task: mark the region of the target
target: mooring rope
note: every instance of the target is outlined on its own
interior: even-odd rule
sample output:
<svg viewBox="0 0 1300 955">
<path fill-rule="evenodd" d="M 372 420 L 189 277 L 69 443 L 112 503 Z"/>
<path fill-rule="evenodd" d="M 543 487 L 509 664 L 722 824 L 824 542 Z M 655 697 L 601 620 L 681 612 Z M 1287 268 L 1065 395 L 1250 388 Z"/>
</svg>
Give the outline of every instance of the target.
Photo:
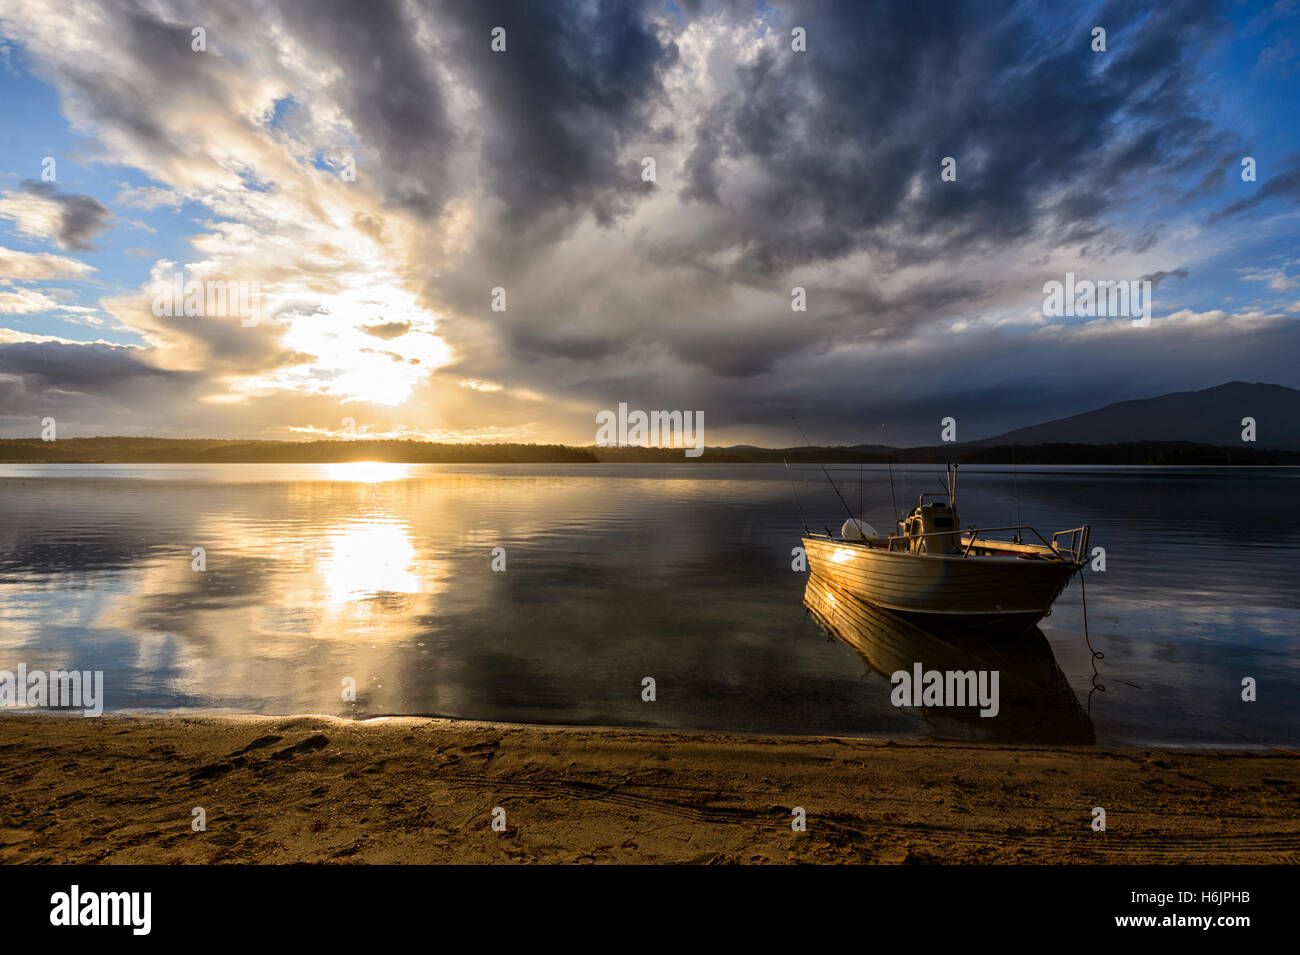
<svg viewBox="0 0 1300 955">
<path fill-rule="evenodd" d="M 1097 661 L 1105 658 L 1103 652 L 1095 650 L 1091 644 L 1087 613 L 1086 594 L 1086 582 L 1085 571 L 1081 568 L 1080 573 L 1081 597 L 1085 642 L 1090 653 L 1090 662 L 1093 670 L 1092 687 L 1088 695 L 1087 708 L 1090 717 L 1092 710 L 1093 695 L 1097 692 L 1106 690 L 1105 684 L 1100 682 Z"/>
</svg>

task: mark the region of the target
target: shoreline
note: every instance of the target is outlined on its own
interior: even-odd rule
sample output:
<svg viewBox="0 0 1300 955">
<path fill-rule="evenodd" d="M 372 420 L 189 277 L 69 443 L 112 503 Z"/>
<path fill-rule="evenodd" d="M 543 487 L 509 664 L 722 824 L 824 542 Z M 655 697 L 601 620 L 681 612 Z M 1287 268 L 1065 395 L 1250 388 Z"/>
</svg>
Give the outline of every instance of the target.
<svg viewBox="0 0 1300 955">
<path fill-rule="evenodd" d="M 681 727 L 627 726 L 602 723 L 540 723 L 503 720 L 485 720 L 434 713 L 366 713 L 355 716 L 307 712 L 283 714 L 262 714 L 216 708 L 172 708 L 107 710 L 95 717 L 85 717 L 78 708 L 63 709 L 48 707 L 41 709 L 0 709 L 0 720 L 11 717 L 39 719 L 94 719 L 113 718 L 146 721 L 203 719 L 238 721 L 313 719 L 360 725 L 397 721 L 445 723 L 464 728 L 537 730 L 604 731 L 632 734 L 644 733 L 663 736 L 718 737 L 789 742 L 830 739 L 851 742 L 992 748 L 1069 749 L 1102 751 L 1118 754 L 1149 752 L 1258 755 L 1270 753 L 1300 757 L 1300 742 L 1295 750 L 1273 744 L 1254 741 L 1238 733 L 1243 742 L 1233 745 L 1183 743 L 1172 741 L 1117 742 L 1071 746 L 1052 743 L 948 739 L 932 737 L 880 736 L 833 733 L 787 733 L 779 731 L 737 730 Z"/>
<path fill-rule="evenodd" d="M 490 723 L 419 717 L 105 715 L 95 719 L 55 714 L 0 714 L 0 751 L 6 784 L 0 795 L 0 863 L 510 863 L 1235 863 L 1300 862 L 1300 759 L 1272 749 L 1115 749 Z M 1092 831 L 1094 806 L 1106 810 L 1106 832 Z M 492 831 L 494 808 L 505 809 L 505 831 Z M 203 808 L 207 831 L 192 829 L 193 809 Z M 804 810 L 807 831 L 792 830 L 795 808 Z"/>
</svg>

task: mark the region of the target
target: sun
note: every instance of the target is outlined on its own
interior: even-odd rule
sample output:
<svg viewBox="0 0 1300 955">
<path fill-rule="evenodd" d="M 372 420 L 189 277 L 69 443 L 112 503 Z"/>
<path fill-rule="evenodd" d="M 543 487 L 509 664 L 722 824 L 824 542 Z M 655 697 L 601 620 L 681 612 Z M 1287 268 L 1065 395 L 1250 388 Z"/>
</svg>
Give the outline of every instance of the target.
<svg viewBox="0 0 1300 955">
<path fill-rule="evenodd" d="M 393 284 L 383 288 L 365 287 L 323 297 L 320 305 L 309 313 L 290 309 L 278 312 L 276 320 L 284 326 L 280 344 L 287 351 L 305 358 L 265 374 L 242 379 L 232 388 L 241 395 L 258 394 L 279 390 L 389 406 L 401 405 L 435 370 L 451 361 L 451 349 L 436 333 L 438 317 L 421 307 L 411 294 Z M 374 330 L 395 328 L 407 331 L 377 336 Z"/>
</svg>

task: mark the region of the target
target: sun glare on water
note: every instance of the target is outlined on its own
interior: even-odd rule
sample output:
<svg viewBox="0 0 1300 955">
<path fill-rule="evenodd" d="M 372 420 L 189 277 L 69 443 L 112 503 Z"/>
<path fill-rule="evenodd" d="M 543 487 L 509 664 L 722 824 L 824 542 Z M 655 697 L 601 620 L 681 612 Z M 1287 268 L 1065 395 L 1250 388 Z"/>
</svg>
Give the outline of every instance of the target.
<svg viewBox="0 0 1300 955">
<path fill-rule="evenodd" d="M 403 463 L 363 461 L 355 462 L 331 463 L 323 465 L 325 479 L 331 481 L 370 483 L 380 483 L 403 480 L 409 476 L 411 466 Z"/>
<path fill-rule="evenodd" d="M 397 521 L 375 521 L 342 526 L 332 531 L 327 538 L 328 550 L 319 564 L 323 579 L 323 590 L 331 604 L 338 605 L 384 593 L 413 595 L 429 590 L 418 571 L 414 546 L 405 524 Z"/>
</svg>

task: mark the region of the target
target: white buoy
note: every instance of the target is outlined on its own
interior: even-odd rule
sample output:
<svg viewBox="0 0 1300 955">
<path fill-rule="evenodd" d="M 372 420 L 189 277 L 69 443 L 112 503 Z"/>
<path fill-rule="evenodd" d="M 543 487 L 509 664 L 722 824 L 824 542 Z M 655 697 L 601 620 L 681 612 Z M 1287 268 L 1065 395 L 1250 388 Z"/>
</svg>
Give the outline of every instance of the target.
<svg viewBox="0 0 1300 955">
<path fill-rule="evenodd" d="M 869 538 L 875 538 L 879 536 L 874 527 L 857 518 L 852 518 L 845 521 L 841 529 L 841 537 L 845 540 L 863 540 Z"/>
</svg>

